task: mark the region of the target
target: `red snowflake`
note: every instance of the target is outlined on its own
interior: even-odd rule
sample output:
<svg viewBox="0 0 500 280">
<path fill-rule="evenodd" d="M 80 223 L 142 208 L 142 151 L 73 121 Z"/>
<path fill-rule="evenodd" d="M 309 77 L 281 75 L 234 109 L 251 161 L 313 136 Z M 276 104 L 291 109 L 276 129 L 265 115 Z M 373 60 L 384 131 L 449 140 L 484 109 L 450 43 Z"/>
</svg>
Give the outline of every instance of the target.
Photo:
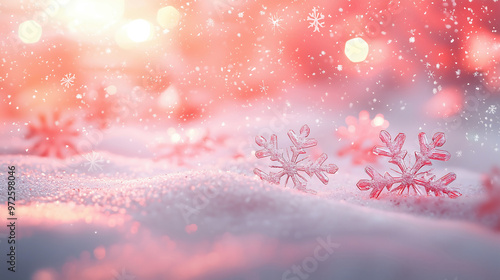
<svg viewBox="0 0 500 280">
<path fill-rule="evenodd" d="M 34 154 L 44 157 L 51 157 L 64 158 L 78 153 L 77 147 L 74 142 L 80 133 L 74 126 L 74 119 L 62 119 L 58 111 L 50 116 L 43 115 L 39 115 L 37 122 L 33 122 L 28 125 L 28 132 L 25 136 L 26 139 L 35 139 L 33 146 L 27 150 Z"/>
<path fill-rule="evenodd" d="M 345 119 L 347 126 L 342 126 L 337 130 L 337 134 L 340 139 L 349 141 L 349 144 L 341 148 L 338 152 L 338 156 L 343 156 L 352 155 L 352 163 L 357 164 L 372 163 L 377 161 L 377 157 L 372 152 L 373 146 L 380 143 L 378 136 L 380 131 L 388 128 L 389 124 L 382 114 L 377 114 L 374 119 L 370 119 L 369 112 L 365 111 L 361 111 L 359 114 L 359 119 L 357 119 L 353 116 L 349 116 Z"/>
<path fill-rule="evenodd" d="M 420 194 L 419 186 L 424 188 L 428 195 L 432 193 L 437 196 L 445 194 L 451 198 L 455 198 L 462 195 L 457 191 L 448 189 L 445 187 L 456 179 L 456 175 L 450 172 L 439 179 L 435 180 L 435 176 L 431 173 L 431 170 L 420 172 L 420 169 L 427 165 L 432 165 L 431 160 L 447 161 L 452 156 L 446 151 L 435 148 L 444 145 L 446 141 L 444 133 L 439 132 L 434 135 L 431 143 L 428 143 L 426 134 L 422 132 L 418 136 L 420 147 L 420 152 L 415 152 L 416 161 L 411 167 L 404 161 L 408 151 L 402 149 L 406 135 L 400 132 L 392 142 L 390 134 L 385 130 L 380 132 L 380 138 L 386 147 L 376 146 L 373 150 L 373 154 L 389 157 L 389 162 L 396 165 L 400 171 L 396 171 L 400 176 L 394 177 L 386 172 L 383 176 L 370 166 L 365 169 L 367 174 L 372 178 L 371 180 L 363 179 L 357 183 L 357 187 L 361 190 L 367 190 L 372 189 L 370 198 L 377 198 L 384 189 L 390 190 L 394 184 L 400 184 L 392 190 L 401 195 L 405 190 L 409 192 L 411 188 L 415 193 Z"/>
<path fill-rule="evenodd" d="M 490 215 L 496 215 L 497 219 L 496 229 L 500 231 L 500 168 L 494 167 L 490 173 L 484 175 L 482 183 L 487 195 L 487 200 L 483 201 L 479 208 L 479 213 L 481 216 Z"/>
</svg>

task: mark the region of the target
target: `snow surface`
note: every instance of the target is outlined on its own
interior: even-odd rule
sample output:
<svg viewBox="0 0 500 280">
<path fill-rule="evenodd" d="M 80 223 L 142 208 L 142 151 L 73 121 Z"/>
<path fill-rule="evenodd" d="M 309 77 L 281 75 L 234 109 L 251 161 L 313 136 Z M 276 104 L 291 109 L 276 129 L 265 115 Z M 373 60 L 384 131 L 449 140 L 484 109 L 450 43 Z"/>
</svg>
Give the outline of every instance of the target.
<svg viewBox="0 0 500 280">
<path fill-rule="evenodd" d="M 102 169 L 89 171 L 82 156 L 76 156 L 68 160 L 57 160 L 32 156 L 1 156 L 2 170 L 0 174 L 1 200 L 6 202 L 7 165 L 16 165 L 17 185 L 16 201 L 18 270 L 14 277 L 5 269 L 0 270 L 1 279 L 103 279 L 179 279 L 378 279 L 382 280 L 401 279 L 500 279 L 500 234 L 491 229 L 496 217 L 478 218 L 477 207 L 485 199 L 478 174 L 458 168 L 448 167 L 459 175 L 453 185 L 464 195 L 456 199 L 426 196 L 400 196 L 385 191 L 378 200 L 369 199 L 369 193 L 359 191 L 356 186 L 358 179 L 367 177 L 362 167 L 341 169 L 348 163 L 341 163 L 339 173 L 329 176 L 330 182 L 326 187 L 316 178 L 307 186 L 319 192 L 316 196 L 292 189 L 263 182 L 251 172 L 260 163 L 252 156 L 216 162 L 213 155 L 207 155 L 204 163 L 195 167 L 174 167 L 168 162 L 137 158 L 101 152 L 106 162 Z M 1 253 L 6 252 L 6 227 L 1 226 Z M 327 241 L 336 244 L 332 253 L 319 248 Z M 2 204 L 0 212 L 5 222 L 8 208 Z M 294 274 L 293 265 L 300 267 L 301 274 Z M 438 175 L 447 172 L 435 166 Z M 315 257 L 318 249 L 322 258 Z"/>
</svg>

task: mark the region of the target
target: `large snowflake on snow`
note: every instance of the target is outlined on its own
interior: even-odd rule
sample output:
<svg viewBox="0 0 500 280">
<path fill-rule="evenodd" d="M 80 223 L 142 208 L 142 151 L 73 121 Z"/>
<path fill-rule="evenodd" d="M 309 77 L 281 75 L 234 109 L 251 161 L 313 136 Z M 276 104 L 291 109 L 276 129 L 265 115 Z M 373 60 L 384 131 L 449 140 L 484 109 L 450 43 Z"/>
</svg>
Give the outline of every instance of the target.
<svg viewBox="0 0 500 280">
<path fill-rule="evenodd" d="M 25 137 L 27 139 L 35 139 L 33 146 L 27 150 L 35 154 L 45 157 L 54 157 L 63 158 L 74 154 L 78 154 L 77 147 L 75 140 L 80 136 L 80 132 L 74 127 L 74 120 L 60 117 L 59 113 L 54 113 L 51 118 L 44 115 L 39 115 L 38 122 L 33 122 L 28 125 L 28 132 Z"/>
<path fill-rule="evenodd" d="M 300 173 L 303 172 L 310 176 L 316 175 L 321 182 L 326 185 L 329 179 L 325 173 L 334 174 L 339 170 L 335 164 L 322 165 L 328 158 L 324 152 L 321 156 L 312 162 L 307 156 L 299 160 L 299 156 L 306 153 L 305 149 L 316 146 L 318 142 L 314 139 L 307 139 L 310 133 L 310 128 L 305 124 L 300 130 L 299 136 L 292 129 L 287 134 L 293 144 L 290 148 L 286 150 L 286 156 L 284 150 L 278 149 L 277 138 L 275 134 L 271 135 L 269 142 L 262 136 L 257 136 L 255 140 L 258 146 L 264 148 L 256 152 L 256 157 L 260 159 L 266 157 L 270 157 L 271 161 L 276 161 L 279 165 L 274 165 L 269 167 L 281 169 L 278 173 L 271 172 L 268 174 L 257 168 L 253 170 L 261 179 L 275 184 L 279 184 L 282 177 L 286 176 L 285 187 L 291 177 L 295 188 L 304 192 L 315 193 L 315 191 L 306 188 L 307 184 L 307 179 Z"/>
<path fill-rule="evenodd" d="M 445 188 L 456 179 L 456 175 L 451 172 L 436 180 L 434 175 L 432 175 L 431 170 L 420 172 L 420 169 L 427 165 L 432 165 L 431 160 L 447 161 L 452 156 L 446 151 L 435 148 L 440 147 L 446 142 L 444 133 L 439 132 L 434 135 L 431 143 L 428 143 L 426 134 L 422 132 L 418 136 L 420 147 L 420 152 L 415 152 L 416 161 L 411 167 L 404 161 L 408 151 L 402 149 L 406 135 L 400 132 L 392 142 L 390 134 L 384 130 L 380 132 L 380 138 L 386 147 L 375 146 L 373 152 L 377 155 L 385 156 L 390 158 L 389 162 L 398 166 L 399 170 L 399 176 L 394 177 L 386 172 L 383 176 L 370 166 L 365 169 L 367 174 L 372 178 L 371 180 L 363 179 L 357 183 L 357 187 L 361 190 L 371 190 L 370 198 L 377 198 L 384 189 L 390 190 L 394 184 L 400 184 L 392 190 L 401 195 L 405 190 L 409 192 L 411 188 L 416 194 L 421 194 L 419 187 L 423 187 L 428 195 L 432 193 L 437 196 L 445 194 L 451 198 L 455 198 L 461 196 L 459 192 Z"/>
</svg>

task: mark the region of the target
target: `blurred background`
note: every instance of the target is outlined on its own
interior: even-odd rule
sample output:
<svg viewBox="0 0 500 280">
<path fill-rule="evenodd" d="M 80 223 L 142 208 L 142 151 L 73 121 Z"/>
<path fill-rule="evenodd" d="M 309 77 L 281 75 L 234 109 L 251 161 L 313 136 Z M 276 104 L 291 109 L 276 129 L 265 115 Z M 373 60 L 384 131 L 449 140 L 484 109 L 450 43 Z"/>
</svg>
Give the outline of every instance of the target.
<svg viewBox="0 0 500 280">
<path fill-rule="evenodd" d="M 500 52 L 499 29 L 500 3 L 496 1 L 457 1 L 453 0 L 423 1 L 292 1 L 216 0 L 181 1 L 83 0 L 12 1 L 2 0 L 0 4 L 0 115 L 2 121 L 2 154 L 24 153 L 61 157 L 82 152 L 82 144 L 67 145 L 66 137 L 79 139 L 93 131 L 92 149 L 106 149 L 142 157 L 161 157 L 152 140 L 165 138 L 176 143 L 193 134 L 201 140 L 209 129 L 218 144 L 225 134 L 252 140 L 260 125 L 269 127 L 269 119 L 287 115 L 286 129 L 298 129 L 304 122 L 317 126 L 324 138 L 340 144 L 332 149 L 337 151 L 350 142 L 337 131 L 349 116 L 359 117 L 360 112 L 367 111 L 372 119 L 380 113 L 391 125 L 387 127 L 391 133 L 405 132 L 415 142 L 418 131 L 447 133 L 452 163 L 480 171 L 498 161 L 499 149 Z M 247 144 L 235 144 L 246 154 L 256 146 L 245 140 Z M 63 137 L 49 143 L 33 142 L 38 137 L 43 139 Z M 116 142 L 124 134 L 134 143 L 127 146 L 130 141 Z M 62 127 L 66 127 L 67 136 L 59 136 Z M 72 134 L 68 132 L 71 125 L 76 127 Z M 68 149 L 61 151 L 54 143 Z"/>
</svg>

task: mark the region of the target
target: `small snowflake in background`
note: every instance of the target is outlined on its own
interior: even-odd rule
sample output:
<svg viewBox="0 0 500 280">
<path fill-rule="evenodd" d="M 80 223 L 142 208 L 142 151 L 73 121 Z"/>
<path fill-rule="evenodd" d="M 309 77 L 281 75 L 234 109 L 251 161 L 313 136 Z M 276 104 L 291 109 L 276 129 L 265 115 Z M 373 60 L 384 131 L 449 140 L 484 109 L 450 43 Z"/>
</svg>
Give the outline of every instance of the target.
<svg viewBox="0 0 500 280">
<path fill-rule="evenodd" d="M 263 80 L 261 85 L 259 85 L 259 86 L 261 93 L 267 94 L 268 85 L 267 87 L 264 82 Z"/>
<path fill-rule="evenodd" d="M 88 167 L 88 171 L 93 171 L 98 170 L 96 169 L 102 170 L 102 165 L 105 161 L 100 154 L 95 152 L 96 151 L 91 151 L 93 152 L 83 155 L 82 156 L 88 161 L 84 163 L 84 166 Z"/>
<path fill-rule="evenodd" d="M 435 76 L 434 72 L 429 70 L 428 72 L 428 76 L 430 79 L 434 79 L 435 77 Z"/>
<path fill-rule="evenodd" d="M 172 128 L 167 133 L 168 135 L 167 140 L 162 140 L 156 147 L 156 153 L 155 160 L 166 159 L 179 165 L 188 165 L 191 160 L 202 154 L 215 151 L 216 146 L 223 146 L 227 137 L 223 136 L 213 137 L 208 129 L 190 129 L 185 132 L 179 132 Z"/>
<path fill-rule="evenodd" d="M 271 15 L 269 18 L 269 22 L 270 22 L 272 26 L 273 32 L 276 32 L 276 30 L 283 29 L 283 28 L 280 23 L 280 22 L 284 20 L 276 14 L 275 15 Z"/>
<path fill-rule="evenodd" d="M 492 215 L 497 217 L 496 223 L 496 229 L 500 230 L 500 167 L 494 167 L 488 174 L 484 174 L 483 177 L 482 184 L 486 193 L 487 198 L 480 204 L 479 211 L 479 215 L 484 216 L 488 215 Z"/>
<path fill-rule="evenodd" d="M 379 136 L 380 131 L 388 128 L 389 124 L 382 114 L 378 114 L 372 119 L 370 119 L 369 112 L 365 111 L 360 111 L 358 120 L 353 116 L 348 116 L 345 121 L 348 126 L 343 126 L 338 129 L 337 134 L 338 137 L 343 140 L 349 141 L 349 144 L 345 146 L 338 151 L 338 156 L 343 156 L 352 155 L 352 160 L 354 164 L 363 164 L 369 162 L 377 162 L 377 157 L 372 152 L 373 146 L 380 143 Z"/>
<path fill-rule="evenodd" d="M 75 74 L 68 73 L 70 74 L 66 74 L 61 80 L 61 85 L 62 85 L 67 88 L 68 88 L 73 85 L 75 78 Z"/>
<path fill-rule="evenodd" d="M 462 157 L 463 153 L 462 150 L 458 150 L 457 152 L 456 150 L 456 156 L 458 157 Z"/>
<path fill-rule="evenodd" d="M 385 145 L 385 147 L 376 146 L 372 151 L 377 155 L 385 156 L 390 158 L 389 162 L 397 166 L 400 171 L 396 171 L 400 176 L 394 177 L 386 172 L 383 176 L 369 165 L 365 170 L 372 180 L 362 179 L 357 183 L 357 187 L 362 191 L 371 189 L 370 198 L 377 198 L 384 189 L 390 190 L 394 184 L 400 184 L 392 190 L 400 194 L 411 189 L 418 194 L 422 194 L 418 187 L 419 186 L 423 187 L 428 195 L 432 193 L 436 196 L 447 195 L 451 198 L 455 198 L 462 195 L 457 191 L 447 189 L 446 186 L 456 179 L 456 175 L 450 172 L 436 181 L 431 169 L 423 172 L 419 172 L 425 165 L 432 165 L 431 160 L 435 160 L 446 161 L 450 159 L 450 155 L 447 151 L 435 149 L 444 145 L 446 141 L 444 133 L 435 133 L 430 144 L 429 144 L 425 133 L 421 132 L 418 136 L 420 147 L 420 152 L 415 152 L 416 161 L 411 167 L 404 161 L 408 151 L 402 150 L 405 140 L 405 135 L 400 132 L 392 142 L 390 134 L 385 130 L 380 132 L 380 139 Z"/>
<path fill-rule="evenodd" d="M 306 173 L 310 177 L 316 175 L 324 185 L 328 184 L 329 179 L 325 173 L 334 174 L 339 170 L 335 164 L 322 165 L 328 158 L 324 152 L 321 156 L 312 162 L 308 156 L 299 160 L 299 156 L 306 153 L 305 149 L 316 146 L 318 142 L 314 139 L 307 139 L 310 133 L 309 127 L 305 125 L 301 128 L 299 136 L 292 130 L 288 131 L 288 136 L 293 144 L 286 151 L 286 155 L 282 149 L 278 149 L 277 138 L 275 134 L 271 135 L 269 143 L 263 136 L 257 136 L 255 140 L 258 146 L 264 148 L 254 153 L 258 159 L 268 157 L 272 160 L 280 164 L 276 166 L 272 164 L 271 168 L 278 168 L 282 170 L 276 173 L 272 172 L 268 174 L 257 168 L 253 170 L 261 179 L 275 184 L 279 184 L 282 177 L 286 176 L 285 188 L 290 177 L 294 183 L 294 187 L 301 191 L 311 193 L 317 193 L 313 190 L 307 189 L 307 180 L 300 172 Z"/>
<path fill-rule="evenodd" d="M 114 276 L 113 280 L 135 280 L 136 278 L 136 277 L 130 274 L 124 269 L 122 269 L 121 272 L 115 271 L 113 271 L 113 276 Z"/>
<path fill-rule="evenodd" d="M 490 105 L 486 111 L 486 113 L 493 114 L 495 114 L 497 110 L 497 106 L 493 105 Z"/>
<path fill-rule="evenodd" d="M 53 157 L 64 158 L 74 154 L 78 154 L 77 147 L 75 143 L 76 139 L 80 136 L 80 132 L 74 127 L 74 119 L 62 119 L 58 113 L 54 113 L 51 118 L 45 115 L 39 115 L 38 122 L 31 122 L 28 126 L 28 132 L 25 137 L 27 139 L 35 139 L 35 142 L 31 148 L 26 150 L 43 157 Z"/>
<path fill-rule="evenodd" d="M 318 9 L 315 7 L 313 7 L 311 14 L 310 12 L 307 18 L 307 21 L 310 21 L 308 28 L 314 27 L 314 31 L 312 32 L 318 32 L 321 30 L 318 28 L 322 27 L 323 28 L 325 23 L 320 21 L 324 20 L 325 16 L 321 13 L 318 13 Z"/>
</svg>

